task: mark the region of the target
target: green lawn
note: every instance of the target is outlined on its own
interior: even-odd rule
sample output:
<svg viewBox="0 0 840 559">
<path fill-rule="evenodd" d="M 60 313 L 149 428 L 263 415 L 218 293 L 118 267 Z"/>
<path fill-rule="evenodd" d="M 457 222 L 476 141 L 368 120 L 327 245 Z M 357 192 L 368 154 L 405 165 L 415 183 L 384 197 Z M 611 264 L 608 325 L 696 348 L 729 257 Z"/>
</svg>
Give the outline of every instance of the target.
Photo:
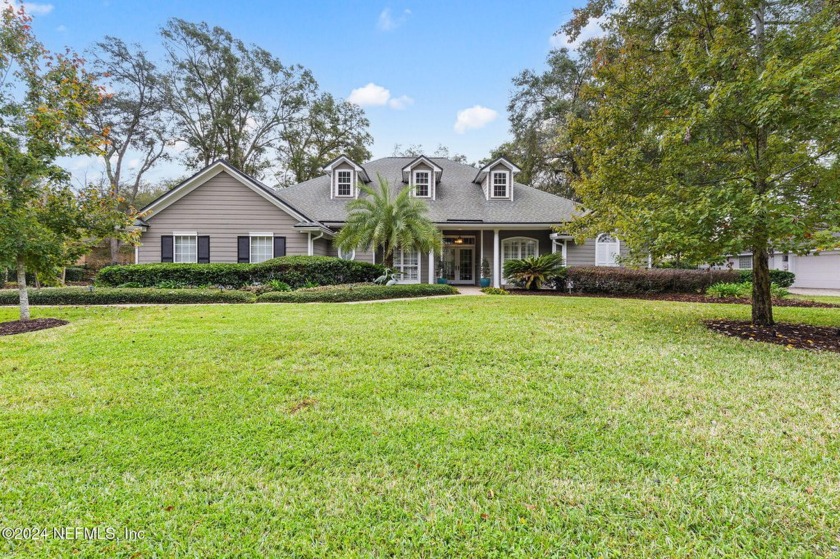
<svg viewBox="0 0 840 559">
<path fill-rule="evenodd" d="M 840 357 L 734 340 L 704 331 L 701 318 L 748 316 L 748 307 L 585 298 L 466 297 L 358 305 L 277 305 L 38 309 L 32 314 L 70 319 L 69 327 L 0 339 L 0 527 L 107 527 L 145 532 L 138 541 L 1 541 L 0 553 L 30 557 L 272 556 L 289 557 L 672 557 L 693 556 L 810 557 L 837 556 L 840 542 Z M 778 319 L 840 326 L 837 309 L 776 309 Z M 2 308 L 0 321 L 16 318 L 15 308 Z"/>
</svg>

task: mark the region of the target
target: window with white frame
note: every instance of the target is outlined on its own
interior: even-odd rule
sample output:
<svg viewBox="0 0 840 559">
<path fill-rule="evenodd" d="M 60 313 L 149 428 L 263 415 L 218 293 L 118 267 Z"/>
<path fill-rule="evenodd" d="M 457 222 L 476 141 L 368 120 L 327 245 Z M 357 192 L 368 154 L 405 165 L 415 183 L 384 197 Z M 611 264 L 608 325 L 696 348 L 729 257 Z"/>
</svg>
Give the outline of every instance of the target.
<svg viewBox="0 0 840 559">
<path fill-rule="evenodd" d="M 618 258 L 620 254 L 620 245 L 618 239 L 608 234 L 600 234 L 596 239 L 596 266 L 609 266 L 614 267 L 619 265 Z"/>
<path fill-rule="evenodd" d="M 352 196 L 352 171 L 348 170 L 338 170 L 336 173 L 336 195 L 340 197 L 348 197 Z"/>
<path fill-rule="evenodd" d="M 420 277 L 420 255 L 419 251 L 397 249 L 394 253 L 394 267 L 398 274 L 397 280 L 402 283 L 419 283 Z"/>
<path fill-rule="evenodd" d="M 739 258 L 739 269 L 752 269 L 753 260 L 752 255 L 740 255 Z"/>
<path fill-rule="evenodd" d="M 507 238 L 502 241 L 502 271 L 504 268 L 504 263 L 509 260 L 518 260 L 526 258 L 538 256 L 538 242 L 536 239 L 523 237 Z"/>
<path fill-rule="evenodd" d="M 259 263 L 273 258 L 273 236 L 269 235 L 250 235 L 250 263 Z"/>
<path fill-rule="evenodd" d="M 197 235 L 174 235 L 174 244 L 173 263 L 197 263 Z"/>
<path fill-rule="evenodd" d="M 355 250 L 351 249 L 349 250 L 345 250 L 339 247 L 338 252 L 338 258 L 345 260 L 355 260 Z"/>
<path fill-rule="evenodd" d="M 414 192 L 416 197 L 431 197 L 430 178 L 430 172 L 426 171 L 414 171 L 414 185 L 415 189 Z"/>
<path fill-rule="evenodd" d="M 492 197 L 497 198 L 508 198 L 508 173 L 503 171 L 499 172 L 493 172 L 491 177 L 492 179 Z"/>
</svg>

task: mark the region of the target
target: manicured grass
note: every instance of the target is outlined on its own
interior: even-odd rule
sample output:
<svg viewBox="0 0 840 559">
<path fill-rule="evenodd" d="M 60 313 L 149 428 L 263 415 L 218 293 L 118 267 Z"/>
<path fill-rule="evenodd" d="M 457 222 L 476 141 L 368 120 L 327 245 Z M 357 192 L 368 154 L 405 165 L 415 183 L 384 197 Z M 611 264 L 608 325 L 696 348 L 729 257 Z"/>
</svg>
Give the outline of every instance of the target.
<svg viewBox="0 0 840 559">
<path fill-rule="evenodd" d="M 368 305 L 270 305 L 35 309 L 34 316 L 70 319 L 62 328 L 0 338 L 0 526 L 103 526 L 144 531 L 140 541 L 0 541 L 0 554 L 32 556 L 535 557 L 832 556 L 840 543 L 840 355 L 813 353 L 729 339 L 704 330 L 703 318 L 747 318 L 749 307 L 586 298 L 460 297 Z M 776 309 L 779 319 L 840 326 L 837 309 Z M 0 320 L 15 319 L 15 308 L 2 308 Z"/>
</svg>

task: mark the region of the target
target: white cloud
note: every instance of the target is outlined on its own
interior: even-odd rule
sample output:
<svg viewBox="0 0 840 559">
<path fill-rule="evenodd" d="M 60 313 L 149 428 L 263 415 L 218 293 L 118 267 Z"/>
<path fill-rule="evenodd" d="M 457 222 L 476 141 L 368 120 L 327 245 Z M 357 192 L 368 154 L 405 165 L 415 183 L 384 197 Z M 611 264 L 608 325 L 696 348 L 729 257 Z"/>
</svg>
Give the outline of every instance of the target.
<svg viewBox="0 0 840 559">
<path fill-rule="evenodd" d="M 411 10 L 407 9 L 403 10 L 398 16 L 394 17 L 390 9 L 385 7 L 379 15 L 377 22 L 377 28 L 382 31 L 392 31 L 403 25 L 411 15 Z"/>
<path fill-rule="evenodd" d="M 59 25 L 56 29 L 57 32 L 61 32 L 62 33 L 67 31 L 67 27 L 64 25 Z"/>
<path fill-rule="evenodd" d="M 393 109 L 398 110 L 403 110 L 410 106 L 414 104 L 414 99 L 406 95 L 403 95 L 399 97 L 391 98 L 388 102 L 388 106 Z"/>
<path fill-rule="evenodd" d="M 463 134 L 470 129 L 479 129 L 494 121 L 498 116 L 497 111 L 478 105 L 476 105 L 470 108 L 458 111 L 456 121 L 454 125 L 455 132 L 459 134 Z"/>
<path fill-rule="evenodd" d="M 578 47 L 584 42 L 590 39 L 601 36 L 605 33 L 601 26 L 605 18 L 591 19 L 586 26 L 582 28 L 580 33 L 576 40 L 569 42 L 569 38 L 567 34 L 563 32 L 558 32 L 550 37 L 549 41 L 551 48 L 563 48 L 574 49 Z"/>
<path fill-rule="evenodd" d="M 368 106 L 387 106 L 396 110 L 403 110 L 414 103 L 414 99 L 406 95 L 392 98 L 390 90 L 372 82 L 360 88 L 353 89 L 347 100 L 349 102 L 363 107 Z"/>
<path fill-rule="evenodd" d="M 17 9 L 22 6 L 27 14 L 32 16 L 39 15 L 46 15 L 53 11 L 54 7 L 53 4 L 26 2 L 21 3 L 14 0 L 0 0 L 0 7 L 4 8 L 10 5 Z"/>
</svg>

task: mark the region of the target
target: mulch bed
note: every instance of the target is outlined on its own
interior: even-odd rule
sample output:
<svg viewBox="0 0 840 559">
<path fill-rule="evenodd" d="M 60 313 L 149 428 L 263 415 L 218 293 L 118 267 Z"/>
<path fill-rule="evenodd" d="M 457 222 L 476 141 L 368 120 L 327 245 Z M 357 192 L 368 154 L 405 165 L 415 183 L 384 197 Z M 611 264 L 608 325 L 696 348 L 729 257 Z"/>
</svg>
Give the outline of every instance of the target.
<svg viewBox="0 0 840 559">
<path fill-rule="evenodd" d="M 756 326 L 747 321 L 717 320 L 709 320 L 704 322 L 708 328 L 719 333 L 732 337 L 781 345 L 789 349 L 804 349 L 836 352 L 840 353 L 840 328 L 834 327 L 824 327 L 801 324 L 780 323 L 769 327 Z"/>
<path fill-rule="evenodd" d="M 616 298 L 696 303 L 739 304 L 750 305 L 751 301 L 747 298 L 715 298 L 700 294 L 662 293 L 640 294 L 622 294 L 570 293 L 557 290 L 544 290 L 532 291 L 521 289 L 509 289 L 510 294 L 530 296 L 550 296 L 583 297 Z M 829 308 L 836 308 L 840 305 L 816 301 L 790 298 L 792 299 L 773 299 L 773 305 L 780 307 Z"/>
<path fill-rule="evenodd" d="M 30 332 L 52 328 L 68 324 L 69 321 L 51 318 L 40 318 L 22 322 L 18 321 L 0 322 L 0 336 L 12 335 Z"/>
</svg>

